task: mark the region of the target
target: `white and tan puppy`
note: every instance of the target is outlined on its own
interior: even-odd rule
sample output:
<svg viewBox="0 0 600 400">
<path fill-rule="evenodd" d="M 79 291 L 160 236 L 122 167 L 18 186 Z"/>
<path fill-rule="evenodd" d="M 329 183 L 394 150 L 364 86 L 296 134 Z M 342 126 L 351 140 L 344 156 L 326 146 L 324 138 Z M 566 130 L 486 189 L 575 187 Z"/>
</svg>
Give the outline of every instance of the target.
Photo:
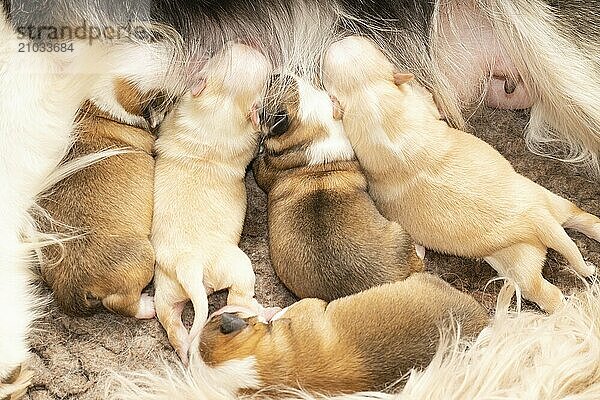
<svg viewBox="0 0 600 400">
<path fill-rule="evenodd" d="M 156 145 L 155 204 L 152 239 L 156 254 L 155 301 L 158 318 L 166 330 L 171 343 L 185 363 L 190 339 L 199 333 L 208 315 L 207 293 L 229 288 L 228 303 L 258 309 L 258 304 L 254 298 L 255 277 L 249 257 L 238 247 L 246 210 L 245 172 L 257 149 L 259 137 L 255 105 L 259 100 L 270 72 L 270 65 L 264 56 L 250 47 L 240 44 L 231 44 L 208 62 L 203 71 L 205 79 L 198 87 L 187 93 L 162 125 Z M 192 301 L 195 311 L 195 319 L 189 335 L 181 320 L 181 312 L 188 299 Z"/>
<path fill-rule="evenodd" d="M 388 221 L 379 213 L 367 191 L 367 183 L 340 121 L 334 119 L 332 102 L 327 93 L 314 87 L 305 79 L 290 75 L 274 75 L 270 80 L 260 113 L 262 131 L 265 136 L 264 150 L 254 163 L 254 176 L 260 187 L 268 193 L 268 212 L 270 255 L 276 274 L 292 292 L 302 298 L 317 298 L 330 301 L 379 285 L 404 279 L 412 273 L 423 270 L 424 266 L 409 235 L 397 223 Z"/>
<path fill-rule="evenodd" d="M 253 313 L 234 309 L 226 313 L 218 312 L 211 319 L 193 346 L 197 346 L 204 361 L 211 367 L 224 372 L 228 370 L 237 375 L 238 389 L 247 392 L 272 387 L 300 388 L 309 392 L 330 395 L 366 391 L 385 390 L 413 368 L 425 368 L 435 353 L 441 328 L 446 328 L 456 323 L 460 324 L 461 334 L 465 336 L 476 336 L 488 323 L 488 314 L 472 297 L 457 290 L 436 276 L 416 272 L 405 280 L 372 288 L 366 291 L 328 303 L 318 299 L 305 299 L 280 312 L 268 323 L 255 317 L 248 317 Z"/>
<path fill-rule="evenodd" d="M 562 227 L 572 228 L 600 241 L 600 219 L 579 209 L 573 204 L 515 172 L 509 162 L 485 142 L 467 133 L 451 128 L 441 119 L 430 94 L 411 80 L 412 75 L 395 73 L 393 66 L 379 49 L 365 38 L 349 37 L 332 45 L 326 55 L 324 63 L 325 86 L 338 100 L 344 112 L 344 128 L 367 175 L 371 195 L 384 216 L 400 223 L 419 244 L 437 251 L 466 257 L 483 258 L 501 274 L 513 280 L 522 290 L 524 297 L 535 302 L 546 311 L 552 312 L 563 300 L 559 289 L 544 279 L 541 272 L 548 248 L 552 248 L 564 256 L 576 272 L 585 277 L 594 274 L 594 266 L 587 264 L 575 244 Z"/>
</svg>

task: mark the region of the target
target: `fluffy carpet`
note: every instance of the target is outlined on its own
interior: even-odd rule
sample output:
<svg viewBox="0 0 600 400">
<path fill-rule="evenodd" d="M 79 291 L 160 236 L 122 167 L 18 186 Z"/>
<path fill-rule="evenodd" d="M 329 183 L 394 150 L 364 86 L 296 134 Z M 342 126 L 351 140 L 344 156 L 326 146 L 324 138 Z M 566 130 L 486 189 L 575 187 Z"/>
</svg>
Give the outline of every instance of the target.
<svg viewBox="0 0 600 400">
<path fill-rule="evenodd" d="M 105 385 L 112 372 L 149 371 L 159 374 L 164 370 L 165 363 L 173 366 L 176 358 L 158 321 L 138 321 L 104 313 L 86 319 L 64 316 L 51 304 L 46 316 L 37 323 L 31 339 L 33 354 L 31 364 L 35 374 L 34 382 L 25 398 L 34 400 L 51 399 L 106 399 Z M 476 113 L 470 121 L 477 135 L 490 143 L 510 160 L 518 171 L 556 193 L 573 201 L 588 212 L 600 215 L 600 190 L 597 182 L 593 180 L 580 168 L 553 160 L 536 156 L 526 150 L 522 134 L 528 117 L 526 113 L 484 109 Z M 241 246 L 252 260 L 257 276 L 257 299 L 266 305 L 287 306 L 296 300 L 278 280 L 270 266 L 266 220 L 266 197 L 248 175 L 247 181 L 249 205 Z M 487 284 L 497 274 L 485 262 L 444 256 L 428 252 L 426 259 L 427 269 L 443 278 L 458 288 L 471 294 L 491 311 L 502 284 L 498 282 Z M 550 251 L 544 275 L 567 295 L 583 288 L 583 284 L 565 267 L 566 261 L 555 252 Z M 570 232 L 587 261 L 600 266 L 600 245 L 582 235 Z M 441 398 L 433 394 L 429 397 L 425 395 L 430 380 L 426 371 L 424 375 L 414 374 L 406 388 L 406 398 Z M 473 387 L 481 384 L 471 369 L 436 383 L 443 390 L 443 385 L 454 387 L 462 385 Z M 452 374 L 457 362 L 450 352 L 444 352 L 431 367 L 438 374 Z M 511 348 L 507 354 L 513 354 L 517 357 L 527 356 L 527 360 L 512 360 L 511 369 L 522 367 L 531 372 L 535 370 L 531 363 L 526 364 L 532 354 Z M 572 335 L 563 331 L 564 338 L 580 343 L 583 326 L 574 324 Z M 560 361 L 556 368 L 570 368 L 559 356 L 544 353 L 544 362 Z M 211 311 L 224 305 L 224 294 L 216 294 L 211 299 Z M 465 395 L 453 397 L 444 391 L 444 398 L 476 398 L 477 392 L 460 392 Z M 532 397 L 534 392 L 523 392 L 522 396 L 492 398 L 559 398 L 563 397 Z M 481 357 L 489 343 L 483 339 L 479 346 L 480 354 L 473 357 Z M 596 383 L 600 372 L 596 369 L 589 372 Z M 494 377 L 494 382 L 504 382 L 514 377 Z M 488 392 L 498 396 L 509 396 L 510 392 Z M 191 313 L 188 307 L 185 315 L 186 321 L 190 323 Z M 595 321 L 600 320 L 600 312 L 595 307 Z M 594 352 L 596 367 L 600 364 L 600 357 Z M 599 336 L 597 326 L 589 334 Z M 600 346 L 600 338 L 596 336 L 594 346 Z M 548 322 L 548 329 L 555 329 L 554 322 Z M 508 362 L 508 357 L 503 356 L 497 362 Z M 525 308 L 534 309 L 533 305 L 525 302 Z M 553 385 L 565 385 L 569 382 L 558 382 Z M 564 330 L 568 319 L 560 325 Z M 533 374 L 532 381 L 539 378 Z M 486 377 L 482 370 L 481 379 Z M 175 386 L 173 393 L 179 393 Z M 529 382 L 521 382 L 522 387 Z"/>
</svg>

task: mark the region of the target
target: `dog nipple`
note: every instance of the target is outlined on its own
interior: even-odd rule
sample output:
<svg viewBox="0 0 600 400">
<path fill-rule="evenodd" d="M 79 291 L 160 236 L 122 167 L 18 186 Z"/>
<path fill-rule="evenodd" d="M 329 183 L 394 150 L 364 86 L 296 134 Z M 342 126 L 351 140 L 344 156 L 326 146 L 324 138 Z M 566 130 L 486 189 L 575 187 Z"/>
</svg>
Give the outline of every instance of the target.
<svg viewBox="0 0 600 400">
<path fill-rule="evenodd" d="M 512 79 L 511 79 L 508 77 L 505 78 L 504 86 L 504 90 L 506 94 L 510 94 L 514 93 L 517 87 L 517 83 Z"/>
</svg>

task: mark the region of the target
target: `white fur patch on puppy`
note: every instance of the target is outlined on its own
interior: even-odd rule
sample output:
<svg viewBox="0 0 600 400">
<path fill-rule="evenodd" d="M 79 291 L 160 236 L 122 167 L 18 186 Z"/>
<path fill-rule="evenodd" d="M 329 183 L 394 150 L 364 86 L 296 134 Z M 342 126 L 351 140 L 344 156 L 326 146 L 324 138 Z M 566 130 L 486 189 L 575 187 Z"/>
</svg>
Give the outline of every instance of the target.
<svg viewBox="0 0 600 400">
<path fill-rule="evenodd" d="M 257 372 L 257 363 L 255 357 L 249 357 L 242 360 L 232 360 L 224 363 L 213 369 L 216 375 L 217 380 L 222 387 L 232 392 L 240 388 L 251 389 L 259 389 L 261 386 L 261 381 Z"/>
<path fill-rule="evenodd" d="M 310 145 L 306 152 L 309 161 L 309 165 L 315 165 L 338 161 L 345 161 L 354 159 L 354 152 L 350 143 L 344 132 L 342 122 L 338 120 L 334 119 L 334 106 L 332 100 L 325 91 L 317 90 L 312 87 L 303 80 L 297 80 L 298 86 L 300 103 L 299 108 L 299 118 L 303 123 L 324 124 L 327 132 L 327 137 Z"/>
</svg>

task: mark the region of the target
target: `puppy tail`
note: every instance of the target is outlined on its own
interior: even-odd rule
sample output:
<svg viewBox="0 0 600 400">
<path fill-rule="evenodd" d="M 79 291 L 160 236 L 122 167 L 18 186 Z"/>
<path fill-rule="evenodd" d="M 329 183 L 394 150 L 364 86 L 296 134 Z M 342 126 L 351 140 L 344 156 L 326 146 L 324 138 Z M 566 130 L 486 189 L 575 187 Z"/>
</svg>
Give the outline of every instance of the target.
<svg viewBox="0 0 600 400">
<path fill-rule="evenodd" d="M 570 39 L 557 18 L 555 9 L 542 0 L 477 0 L 477 4 L 492 26 L 495 34 L 504 50 L 515 65 L 526 86 L 530 91 L 534 100 L 526 136 L 528 147 L 535 153 L 560 159 L 564 161 L 589 164 L 596 175 L 600 175 L 600 99 L 597 95 L 600 91 L 600 75 L 597 64 L 593 58 L 599 50 L 597 44 L 586 38 Z M 575 40 L 585 42 L 576 44 Z"/>
</svg>

